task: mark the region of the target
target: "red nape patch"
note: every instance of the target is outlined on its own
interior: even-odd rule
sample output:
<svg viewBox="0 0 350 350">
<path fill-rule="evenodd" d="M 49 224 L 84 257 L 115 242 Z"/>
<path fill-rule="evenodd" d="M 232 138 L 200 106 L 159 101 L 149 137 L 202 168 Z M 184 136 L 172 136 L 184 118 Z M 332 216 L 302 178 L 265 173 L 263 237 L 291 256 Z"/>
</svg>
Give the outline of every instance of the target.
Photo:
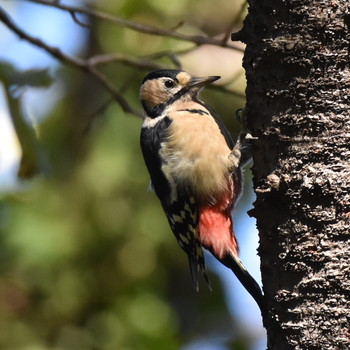
<svg viewBox="0 0 350 350">
<path fill-rule="evenodd" d="M 238 255 L 238 244 L 233 232 L 231 213 L 232 205 L 230 205 L 223 207 L 222 203 L 214 206 L 202 206 L 199 210 L 199 234 L 203 247 L 211 251 L 216 257 L 220 259 L 224 258 L 227 253 L 231 251 L 236 255 Z"/>
</svg>

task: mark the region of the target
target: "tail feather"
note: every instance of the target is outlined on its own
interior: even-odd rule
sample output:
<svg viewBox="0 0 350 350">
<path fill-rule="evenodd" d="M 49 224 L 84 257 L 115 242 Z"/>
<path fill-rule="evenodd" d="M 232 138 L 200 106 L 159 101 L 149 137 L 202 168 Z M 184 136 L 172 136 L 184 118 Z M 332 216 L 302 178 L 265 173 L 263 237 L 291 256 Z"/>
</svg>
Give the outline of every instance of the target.
<svg viewBox="0 0 350 350">
<path fill-rule="evenodd" d="M 193 255 L 189 254 L 188 253 L 188 257 L 191 275 L 194 286 L 197 292 L 199 291 L 199 265 L 197 261 Z"/>
<path fill-rule="evenodd" d="M 219 259 L 221 263 L 222 263 L 233 271 L 233 272 L 244 287 L 254 299 L 258 305 L 260 309 L 263 316 L 265 315 L 266 311 L 266 307 L 264 299 L 264 296 L 260 287 L 253 277 L 252 277 L 243 264 L 237 255 L 232 252 L 226 255 L 223 259 Z"/>
<path fill-rule="evenodd" d="M 216 259 L 229 268 L 230 268 L 245 288 L 257 302 L 263 316 L 265 315 L 265 308 L 264 297 L 258 284 L 249 273 L 238 257 L 238 244 L 233 231 L 233 226 L 231 214 L 231 210 L 233 205 L 232 199 L 232 192 L 228 191 L 222 199 L 214 205 L 204 205 L 199 208 L 199 235 L 201 244 L 213 254 Z M 230 189 L 233 191 L 233 187 Z"/>
<path fill-rule="evenodd" d="M 192 255 L 194 254 L 188 254 L 188 257 L 191 274 L 192 280 L 195 288 L 198 293 L 199 290 L 199 272 L 201 272 L 208 287 L 211 292 L 213 290 L 212 289 L 210 281 L 206 272 L 205 263 L 202 248 L 200 247 L 201 251 L 200 254 Z"/>
</svg>

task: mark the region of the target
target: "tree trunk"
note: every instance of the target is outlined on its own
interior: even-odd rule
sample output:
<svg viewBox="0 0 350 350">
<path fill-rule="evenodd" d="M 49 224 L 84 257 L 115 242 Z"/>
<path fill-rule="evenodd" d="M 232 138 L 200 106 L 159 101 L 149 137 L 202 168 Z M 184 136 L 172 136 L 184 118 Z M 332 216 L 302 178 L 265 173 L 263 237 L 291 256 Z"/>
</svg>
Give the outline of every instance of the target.
<svg viewBox="0 0 350 350">
<path fill-rule="evenodd" d="M 268 335 L 268 349 L 278 350 L 301 349 L 350 349 L 350 203 L 350 123 L 349 119 L 350 103 L 350 69 L 349 65 L 350 37 L 349 0 L 249 0 L 249 12 L 242 31 L 233 35 L 233 39 L 245 41 L 247 45 L 244 59 L 247 81 L 247 120 L 253 134 L 259 138 L 254 144 L 254 182 L 257 198 L 252 214 L 256 217 L 260 236 L 260 256 L 264 291 L 269 312 L 265 322 Z"/>
</svg>

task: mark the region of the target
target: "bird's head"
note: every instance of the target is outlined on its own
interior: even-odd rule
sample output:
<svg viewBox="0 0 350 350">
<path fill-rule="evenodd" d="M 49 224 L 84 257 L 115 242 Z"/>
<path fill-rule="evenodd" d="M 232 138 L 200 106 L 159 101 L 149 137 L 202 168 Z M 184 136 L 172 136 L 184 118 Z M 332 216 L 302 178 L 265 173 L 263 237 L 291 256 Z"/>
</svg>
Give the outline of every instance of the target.
<svg viewBox="0 0 350 350">
<path fill-rule="evenodd" d="M 178 100 L 187 101 L 192 100 L 197 101 L 199 91 L 206 85 L 218 80 L 220 76 L 197 77 L 193 76 L 186 72 L 179 70 L 158 70 L 149 73 L 143 80 L 140 90 L 140 99 L 143 107 L 148 116 L 153 117 L 159 116 L 166 107 Z"/>
</svg>

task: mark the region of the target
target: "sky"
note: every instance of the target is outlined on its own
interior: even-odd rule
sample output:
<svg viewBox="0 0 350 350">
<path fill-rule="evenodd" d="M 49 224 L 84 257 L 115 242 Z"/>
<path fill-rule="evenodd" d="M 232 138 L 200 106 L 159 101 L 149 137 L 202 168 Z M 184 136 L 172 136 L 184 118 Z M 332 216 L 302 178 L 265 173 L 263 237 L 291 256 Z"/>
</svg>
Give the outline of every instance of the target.
<svg viewBox="0 0 350 350">
<path fill-rule="evenodd" d="M 32 35 L 41 39 L 51 45 L 57 46 L 72 55 L 78 52 L 84 44 L 85 29 L 76 25 L 67 14 L 61 11 L 54 11 L 44 6 L 15 1 L 0 1 L 0 6 L 10 15 L 13 20 Z M 0 61 L 10 62 L 21 70 L 36 68 L 48 68 L 52 75 L 59 66 L 59 62 L 41 50 L 21 40 L 0 22 Z M 9 113 L 3 86 L 0 81 L 0 189 L 11 189 L 16 183 L 15 175 L 18 168 L 18 164 L 21 153 L 17 139 L 9 117 Z M 60 85 L 58 81 L 46 89 L 27 88 L 23 96 L 23 107 L 28 118 L 35 123 L 45 116 L 63 93 Z M 70 3 L 78 4 L 77 0 Z"/>
<path fill-rule="evenodd" d="M 27 30 L 30 34 L 43 40 L 47 43 L 60 48 L 68 54 L 73 55 L 80 51 L 84 44 L 86 29 L 77 25 L 71 20 L 70 16 L 62 11 L 54 11 L 47 7 L 24 2 L 0 1 L 0 6 L 6 10 L 16 23 Z M 222 279 L 230 311 L 239 315 L 242 325 L 252 330 L 257 341 L 252 350 L 259 350 L 266 349 L 265 333 L 261 324 L 260 312 L 253 299 L 244 289 L 235 277 L 232 272 L 208 256 L 209 267 L 219 273 Z M 41 50 L 19 39 L 0 22 L 0 61 L 9 61 L 20 69 L 41 68 L 48 68 L 52 75 L 59 66 L 59 62 Z M 0 189 L 6 188 L 11 189 L 16 183 L 15 179 L 20 153 L 20 149 L 10 120 L 5 95 L 0 81 Z M 259 261 L 256 251 L 258 244 L 258 236 L 255 226 L 255 220 L 249 217 L 246 213 L 252 206 L 254 195 L 252 189 L 248 189 L 250 206 L 246 207 L 238 206 L 237 213 L 234 217 L 235 229 L 240 245 L 241 254 L 240 258 L 256 280 L 260 283 Z M 45 116 L 64 93 L 59 82 L 54 82 L 50 88 L 44 89 L 27 89 L 23 97 L 23 106 L 28 117 L 35 123 Z M 218 346 L 219 342 L 215 339 L 211 344 L 206 341 L 205 345 L 198 342 L 186 346 L 182 350 L 223 350 L 226 348 Z M 65 2 L 78 5 L 79 1 L 73 1 Z"/>
</svg>

